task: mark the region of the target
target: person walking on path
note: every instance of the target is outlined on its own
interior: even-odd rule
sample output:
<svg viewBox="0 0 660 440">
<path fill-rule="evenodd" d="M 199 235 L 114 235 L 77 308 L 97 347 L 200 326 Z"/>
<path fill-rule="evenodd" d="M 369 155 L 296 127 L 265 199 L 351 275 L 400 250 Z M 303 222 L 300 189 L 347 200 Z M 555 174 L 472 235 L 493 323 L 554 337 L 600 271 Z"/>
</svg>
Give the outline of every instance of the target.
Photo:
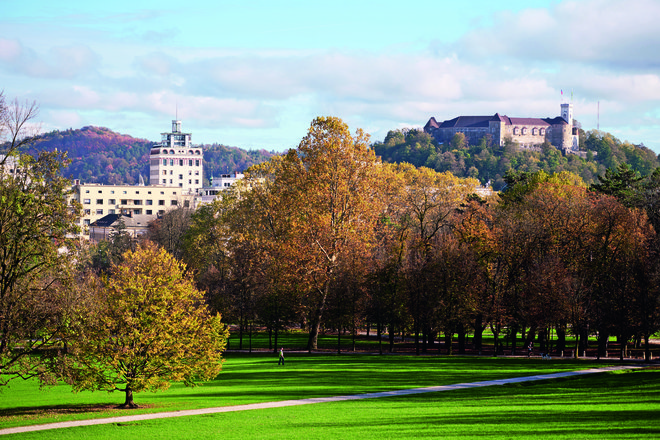
<svg viewBox="0 0 660 440">
<path fill-rule="evenodd" d="M 281 348 L 279 354 L 278 366 L 279 364 L 284 365 L 284 359 L 283 348 Z"/>
</svg>

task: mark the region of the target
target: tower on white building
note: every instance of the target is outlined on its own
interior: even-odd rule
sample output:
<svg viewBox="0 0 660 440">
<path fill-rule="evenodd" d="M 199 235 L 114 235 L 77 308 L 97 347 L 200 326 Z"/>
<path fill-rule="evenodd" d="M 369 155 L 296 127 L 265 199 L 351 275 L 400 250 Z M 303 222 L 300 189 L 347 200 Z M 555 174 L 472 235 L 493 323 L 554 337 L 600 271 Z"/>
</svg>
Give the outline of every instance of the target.
<svg viewBox="0 0 660 440">
<path fill-rule="evenodd" d="M 150 185 L 177 186 L 181 188 L 183 193 L 194 193 L 203 186 L 203 152 L 201 148 L 191 146 L 191 133 L 182 133 L 180 120 L 173 120 L 171 133 L 162 133 L 161 142 L 152 148 L 150 154 Z"/>
</svg>

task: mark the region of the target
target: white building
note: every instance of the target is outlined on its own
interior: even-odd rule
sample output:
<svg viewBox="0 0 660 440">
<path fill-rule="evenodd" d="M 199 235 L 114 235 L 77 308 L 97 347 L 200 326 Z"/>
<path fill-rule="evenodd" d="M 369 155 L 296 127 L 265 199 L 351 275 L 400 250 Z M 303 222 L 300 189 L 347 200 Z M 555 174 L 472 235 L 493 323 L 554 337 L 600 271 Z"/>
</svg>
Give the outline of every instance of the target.
<svg viewBox="0 0 660 440">
<path fill-rule="evenodd" d="M 155 186 L 105 185 L 96 183 L 88 184 L 81 184 L 76 181 L 73 190 L 73 196 L 82 206 L 83 214 L 79 224 L 84 235 L 88 234 L 89 225 L 99 219 L 109 214 L 121 214 L 125 216 L 137 215 L 142 216 L 149 216 L 153 219 L 162 214 L 167 210 L 179 207 L 186 207 L 195 208 L 195 195 L 187 192 L 179 187 L 163 186 L 159 185 Z"/>
<path fill-rule="evenodd" d="M 186 193 L 194 193 L 203 187 L 203 155 L 202 148 L 191 146 L 191 134 L 181 132 L 181 121 L 172 120 L 172 133 L 161 133 L 162 137 L 161 143 L 154 146 L 150 152 L 150 184 L 179 187 Z"/>
<path fill-rule="evenodd" d="M 210 187 L 203 187 L 199 192 L 201 198 L 200 203 L 204 204 L 212 202 L 221 192 L 227 189 L 236 183 L 236 182 L 244 177 L 243 173 L 234 172 L 230 174 L 223 174 L 218 178 L 211 177 L 209 178 L 211 185 Z"/>
</svg>

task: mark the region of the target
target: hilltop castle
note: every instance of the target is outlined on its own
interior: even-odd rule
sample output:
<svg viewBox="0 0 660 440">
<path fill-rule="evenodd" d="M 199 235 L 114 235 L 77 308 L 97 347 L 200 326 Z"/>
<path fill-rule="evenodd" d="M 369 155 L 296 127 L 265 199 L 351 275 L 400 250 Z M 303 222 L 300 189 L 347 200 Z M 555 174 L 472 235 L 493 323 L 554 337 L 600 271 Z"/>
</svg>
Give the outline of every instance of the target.
<svg viewBox="0 0 660 440">
<path fill-rule="evenodd" d="M 578 130 L 573 124 L 573 103 L 561 103 L 561 116 L 553 118 L 515 118 L 497 113 L 492 116 L 461 116 L 439 123 L 432 116 L 425 126 L 424 131 L 432 135 L 440 143 L 449 142 L 457 132 L 464 133 L 469 144 L 478 144 L 483 137 L 490 137 L 494 145 L 503 146 L 505 139 L 509 138 L 523 148 L 534 149 L 539 147 L 547 141 L 565 153 L 578 153 Z"/>
</svg>

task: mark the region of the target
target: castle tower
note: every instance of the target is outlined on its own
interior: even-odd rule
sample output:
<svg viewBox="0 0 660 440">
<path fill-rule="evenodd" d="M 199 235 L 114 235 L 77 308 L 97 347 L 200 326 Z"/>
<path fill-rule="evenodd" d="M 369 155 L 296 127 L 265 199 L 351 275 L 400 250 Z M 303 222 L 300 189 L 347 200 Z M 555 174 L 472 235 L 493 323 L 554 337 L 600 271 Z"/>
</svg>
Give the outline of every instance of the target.
<svg viewBox="0 0 660 440">
<path fill-rule="evenodd" d="M 202 188 L 203 178 L 203 156 L 201 148 L 192 147 L 190 133 L 182 133 L 180 120 L 172 120 L 172 133 L 161 133 L 161 142 L 153 147 L 150 153 L 150 185 L 176 186 L 183 188 L 182 193 L 193 193 Z"/>
<path fill-rule="evenodd" d="M 573 104 L 571 103 L 562 103 L 561 106 L 561 117 L 570 125 L 572 125 L 573 121 Z"/>
</svg>

